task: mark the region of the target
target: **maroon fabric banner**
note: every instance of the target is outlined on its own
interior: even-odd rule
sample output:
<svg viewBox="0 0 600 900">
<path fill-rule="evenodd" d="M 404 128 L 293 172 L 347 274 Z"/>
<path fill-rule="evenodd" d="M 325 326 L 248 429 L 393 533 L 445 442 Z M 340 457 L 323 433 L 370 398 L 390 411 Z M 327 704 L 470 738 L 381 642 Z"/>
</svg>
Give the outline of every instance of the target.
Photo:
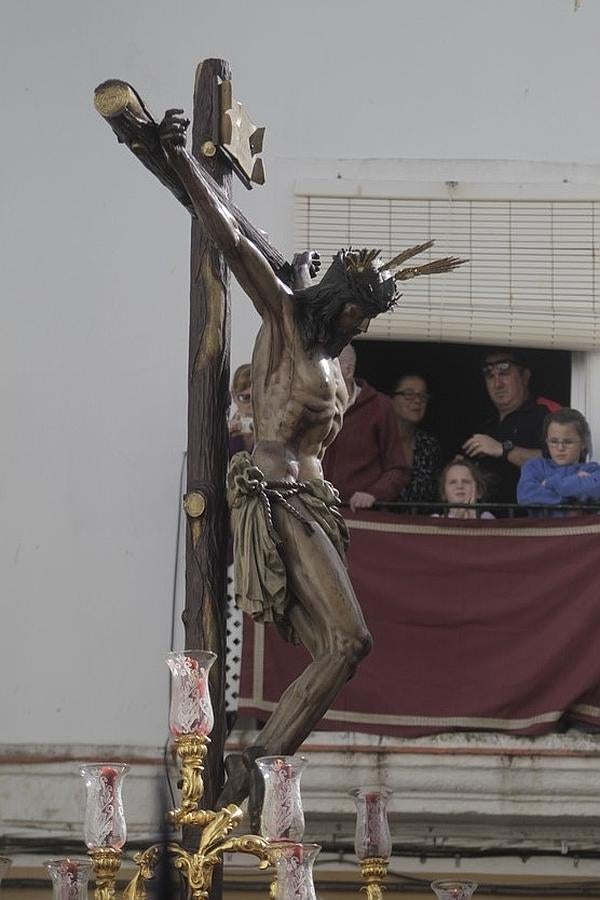
<svg viewBox="0 0 600 900">
<path fill-rule="evenodd" d="M 352 580 L 374 640 L 374 648 L 318 727 L 411 737 L 453 730 L 491 730 L 530 735 L 552 732 L 566 712 L 585 722 L 600 725 L 600 523 L 597 516 L 547 520 L 461 521 L 365 512 L 346 516 L 352 535 L 348 561 Z M 282 692 L 310 661 L 305 649 L 284 643 L 273 626 L 266 627 L 245 621 L 239 714 L 266 720 Z"/>
</svg>

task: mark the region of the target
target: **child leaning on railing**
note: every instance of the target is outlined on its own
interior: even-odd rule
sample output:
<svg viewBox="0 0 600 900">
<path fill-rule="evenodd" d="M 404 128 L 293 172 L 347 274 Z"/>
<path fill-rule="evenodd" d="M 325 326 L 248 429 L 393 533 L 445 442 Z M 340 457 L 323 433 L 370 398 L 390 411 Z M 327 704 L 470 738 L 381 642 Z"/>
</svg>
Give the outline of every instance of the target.
<svg viewBox="0 0 600 900">
<path fill-rule="evenodd" d="M 596 502 L 600 500 L 600 464 L 587 460 L 591 447 L 590 428 L 584 416 L 575 409 L 564 408 L 548 415 L 544 424 L 544 453 L 542 457 L 529 460 L 523 465 L 517 489 L 517 501 L 523 505 L 539 504 L 552 505 L 566 504 L 570 502 Z"/>
</svg>

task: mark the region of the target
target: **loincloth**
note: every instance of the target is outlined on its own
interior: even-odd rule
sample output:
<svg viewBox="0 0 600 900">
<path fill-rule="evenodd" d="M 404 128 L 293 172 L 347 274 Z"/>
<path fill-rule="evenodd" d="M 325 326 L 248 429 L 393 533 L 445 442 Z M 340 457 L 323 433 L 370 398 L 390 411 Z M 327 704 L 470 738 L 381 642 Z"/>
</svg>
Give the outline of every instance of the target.
<svg viewBox="0 0 600 900">
<path fill-rule="evenodd" d="M 331 484 L 320 479 L 303 482 L 269 482 L 246 451 L 234 455 L 230 462 L 227 480 L 227 494 L 231 515 L 234 544 L 234 584 L 237 605 L 256 621 L 275 623 L 287 641 L 298 643 L 286 614 L 289 604 L 294 599 L 288 586 L 285 567 L 281 554 L 282 542 L 273 522 L 272 507 L 275 503 L 298 520 L 309 535 L 315 533 L 315 526 L 321 527 L 343 560 L 349 539 L 347 526 L 338 509 L 340 495 Z M 300 497 L 306 515 L 288 501 L 293 497 Z"/>
</svg>

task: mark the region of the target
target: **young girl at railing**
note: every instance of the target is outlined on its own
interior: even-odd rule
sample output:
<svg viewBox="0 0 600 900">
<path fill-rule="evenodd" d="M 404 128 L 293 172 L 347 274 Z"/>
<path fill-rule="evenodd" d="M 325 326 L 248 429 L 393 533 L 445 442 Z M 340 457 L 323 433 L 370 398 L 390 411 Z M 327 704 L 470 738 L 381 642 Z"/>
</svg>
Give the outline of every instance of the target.
<svg viewBox="0 0 600 900">
<path fill-rule="evenodd" d="M 474 463 L 467 459 L 458 459 L 446 465 L 439 478 L 440 496 L 442 502 L 465 504 L 473 504 L 481 502 L 485 498 L 486 488 L 486 482 L 482 474 Z M 449 518 L 480 519 L 492 519 L 495 517 L 488 511 L 484 511 L 478 515 L 476 510 L 462 507 L 451 507 L 442 515 Z M 441 514 L 432 514 L 438 516 Z"/>
<path fill-rule="evenodd" d="M 523 465 L 517 491 L 518 503 L 525 505 L 538 504 L 551 505 L 600 501 L 600 464 L 593 462 L 586 462 L 591 446 L 590 429 L 585 417 L 575 409 L 564 408 L 550 414 L 544 422 L 544 436 L 545 448 L 543 457 L 530 460 Z"/>
</svg>

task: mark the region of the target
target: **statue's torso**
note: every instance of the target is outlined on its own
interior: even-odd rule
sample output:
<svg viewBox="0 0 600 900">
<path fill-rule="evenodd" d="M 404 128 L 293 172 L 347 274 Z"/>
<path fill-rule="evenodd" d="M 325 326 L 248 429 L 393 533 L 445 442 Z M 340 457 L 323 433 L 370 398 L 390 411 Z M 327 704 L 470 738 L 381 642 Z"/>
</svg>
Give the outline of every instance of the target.
<svg viewBox="0 0 600 900">
<path fill-rule="evenodd" d="M 316 349 L 312 355 L 305 351 L 290 311 L 291 303 L 286 318 L 281 322 L 265 318 L 256 341 L 252 364 L 252 385 L 256 442 L 254 459 L 270 480 L 289 478 L 305 480 L 322 476 L 321 459 L 326 448 L 339 432 L 348 397 L 337 359 L 331 359 L 324 350 Z"/>
</svg>

